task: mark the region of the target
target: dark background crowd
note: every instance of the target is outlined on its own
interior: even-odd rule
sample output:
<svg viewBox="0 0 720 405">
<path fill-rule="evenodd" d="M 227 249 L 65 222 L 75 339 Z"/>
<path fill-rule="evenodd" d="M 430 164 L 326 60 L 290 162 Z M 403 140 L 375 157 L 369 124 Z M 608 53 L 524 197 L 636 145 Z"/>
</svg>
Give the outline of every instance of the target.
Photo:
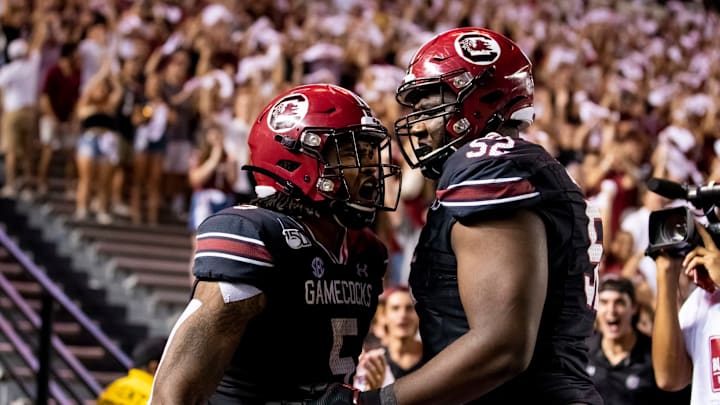
<svg viewBox="0 0 720 405">
<path fill-rule="evenodd" d="M 48 193 L 48 169 L 57 159 L 65 163 L 65 192 L 76 199 L 75 218 L 107 224 L 126 221 L 140 227 L 158 225 L 163 208 L 193 227 L 231 195 L 233 201 L 246 201 L 253 196 L 252 179 L 237 169 L 247 162 L 247 133 L 260 108 L 278 93 L 295 85 L 321 82 L 338 84 L 361 94 L 388 128 L 402 114 L 394 93 L 415 50 L 435 34 L 457 26 L 483 26 L 502 33 L 516 41 L 534 63 L 536 121 L 523 136 L 541 144 L 565 166 L 590 199 L 602 207 L 605 252 L 600 274 L 627 278 L 634 284 L 642 332 L 651 333 L 656 286 L 654 262 L 646 257 L 648 214 L 672 202 L 646 190 L 645 181 L 653 176 L 694 184 L 720 179 L 720 144 L 718 131 L 720 80 L 720 16 L 713 2 L 585 0 L 542 1 L 526 0 L 323 0 L 226 1 L 158 0 L 1 0 L 0 87 L 2 94 L 2 146 L 6 177 L 2 197 L 41 201 Z M 397 211 L 378 218 L 377 229 L 392 253 L 387 285 L 406 285 L 412 251 L 432 195 L 420 172 L 405 169 L 401 205 Z M 235 169 L 222 166 L 231 161 Z"/>
</svg>

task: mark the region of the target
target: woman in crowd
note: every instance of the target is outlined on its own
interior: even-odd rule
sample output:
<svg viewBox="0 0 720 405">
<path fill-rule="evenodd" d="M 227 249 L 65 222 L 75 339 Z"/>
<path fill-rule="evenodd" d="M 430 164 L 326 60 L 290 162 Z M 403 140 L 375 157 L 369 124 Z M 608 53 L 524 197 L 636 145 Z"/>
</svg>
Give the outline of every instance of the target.
<svg viewBox="0 0 720 405">
<path fill-rule="evenodd" d="M 109 61 L 106 62 L 101 69 L 86 85 L 81 95 L 77 108 L 77 116 L 83 131 L 77 146 L 76 157 L 78 172 L 78 179 L 75 218 L 79 220 L 87 219 L 88 213 L 88 206 L 93 194 L 93 210 L 97 212 L 97 221 L 102 224 L 113 222 L 108 210 L 112 170 L 119 163 L 118 143 L 116 129 L 115 114 L 123 92 L 118 77 L 111 72 Z"/>
<path fill-rule="evenodd" d="M 146 78 L 145 93 L 146 102 L 135 114 L 134 121 L 138 126 L 136 132 L 134 144 L 133 173 L 133 180 L 131 190 L 131 221 L 137 225 L 142 222 L 143 190 L 147 198 L 147 210 L 146 215 L 147 223 L 151 225 L 157 225 L 158 221 L 161 193 L 160 189 L 166 145 L 165 131 L 169 121 L 173 119 L 171 112 L 160 93 L 158 77 L 153 74 Z"/>
<path fill-rule="evenodd" d="M 233 204 L 232 186 L 237 178 L 237 166 L 234 156 L 225 150 L 223 129 L 219 124 L 209 125 L 202 131 L 203 135 L 198 147 L 194 150 L 190 161 L 189 180 L 193 191 L 191 200 L 190 229 L 194 232 L 198 225 L 207 217 Z"/>
</svg>

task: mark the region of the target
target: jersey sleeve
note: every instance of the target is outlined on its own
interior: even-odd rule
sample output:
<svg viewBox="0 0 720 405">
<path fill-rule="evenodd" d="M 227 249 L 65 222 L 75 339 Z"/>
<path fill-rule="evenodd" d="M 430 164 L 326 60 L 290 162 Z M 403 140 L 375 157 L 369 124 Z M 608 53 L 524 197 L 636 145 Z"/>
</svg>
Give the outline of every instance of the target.
<svg viewBox="0 0 720 405">
<path fill-rule="evenodd" d="M 242 215 L 230 214 L 223 211 L 208 218 L 199 226 L 196 237 L 197 247 L 194 257 L 193 274 L 202 280 L 240 282 L 251 285 L 263 290 L 272 276 L 271 271 L 274 266 L 274 261 L 263 240 L 262 222 L 255 222 Z"/>
<path fill-rule="evenodd" d="M 451 215 L 461 221 L 483 216 L 507 213 L 518 209 L 531 207 L 540 201 L 540 193 L 531 180 L 533 169 L 532 165 L 524 164 L 528 161 L 526 156 L 517 156 L 512 151 L 501 157 L 471 157 L 461 148 L 448 161 L 438 185 L 436 198 L 438 203 L 447 209 Z"/>
</svg>

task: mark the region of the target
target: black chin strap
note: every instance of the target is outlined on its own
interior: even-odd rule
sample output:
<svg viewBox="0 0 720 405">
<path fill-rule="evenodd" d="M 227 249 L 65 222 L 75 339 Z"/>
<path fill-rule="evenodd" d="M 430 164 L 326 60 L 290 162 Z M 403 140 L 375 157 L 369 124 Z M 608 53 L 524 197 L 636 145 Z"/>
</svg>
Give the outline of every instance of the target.
<svg viewBox="0 0 720 405">
<path fill-rule="evenodd" d="M 483 137 L 489 133 L 498 131 L 501 126 L 504 122 L 503 116 L 498 113 L 494 113 L 488 120 L 485 127 L 483 129 Z"/>
<path fill-rule="evenodd" d="M 331 211 L 336 222 L 342 226 L 352 229 L 358 230 L 366 227 L 372 225 L 375 217 L 375 212 L 366 212 L 354 209 L 345 202 L 335 200 L 330 203 Z"/>
<path fill-rule="evenodd" d="M 439 179 L 442 173 L 442 169 L 446 160 L 457 150 L 454 148 L 449 148 L 442 153 L 435 156 L 428 162 L 422 165 L 421 170 L 423 176 L 429 179 L 434 180 Z"/>
</svg>

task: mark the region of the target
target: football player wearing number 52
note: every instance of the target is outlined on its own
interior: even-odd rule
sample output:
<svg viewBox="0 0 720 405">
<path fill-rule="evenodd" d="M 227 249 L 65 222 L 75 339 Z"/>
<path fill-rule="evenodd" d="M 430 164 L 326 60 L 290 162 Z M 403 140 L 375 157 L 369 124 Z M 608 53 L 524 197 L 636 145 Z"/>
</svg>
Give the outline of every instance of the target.
<svg viewBox="0 0 720 405">
<path fill-rule="evenodd" d="M 560 164 L 539 145 L 525 141 L 519 134 L 533 121 L 533 82 L 531 62 L 513 41 L 497 33 L 481 28 L 460 28 L 439 34 L 418 49 L 397 92 L 397 101 L 412 111 L 394 124 L 405 159 L 411 166 L 420 168 L 426 177 L 437 180 L 436 198 L 430 209 L 415 252 L 409 280 L 416 303 L 425 358 L 424 366 L 376 392 L 353 393 L 346 387 L 333 385 L 321 404 L 354 404 L 603 404 L 585 369 L 588 352 L 585 340 L 592 332 L 597 302 L 597 266 L 603 252 L 599 212 L 587 205 L 583 193 Z"/>
<path fill-rule="evenodd" d="M 196 279 L 192 299 L 174 327 L 154 381 L 151 404 L 235 404 L 300 403 L 320 396 L 329 383 L 350 383 L 378 301 L 387 264 L 387 249 L 369 228 L 377 210 L 395 209 L 399 195 L 385 195 L 385 182 L 390 176 L 399 177 L 399 167 L 390 164 L 391 145 L 387 130 L 373 117 L 367 104 L 354 93 L 333 85 L 308 85 L 292 89 L 273 100 L 256 119 L 249 135 L 250 165 L 244 168 L 255 174 L 258 198 L 250 204 L 231 207 L 209 217 L 198 228 L 193 273 Z"/>
</svg>

